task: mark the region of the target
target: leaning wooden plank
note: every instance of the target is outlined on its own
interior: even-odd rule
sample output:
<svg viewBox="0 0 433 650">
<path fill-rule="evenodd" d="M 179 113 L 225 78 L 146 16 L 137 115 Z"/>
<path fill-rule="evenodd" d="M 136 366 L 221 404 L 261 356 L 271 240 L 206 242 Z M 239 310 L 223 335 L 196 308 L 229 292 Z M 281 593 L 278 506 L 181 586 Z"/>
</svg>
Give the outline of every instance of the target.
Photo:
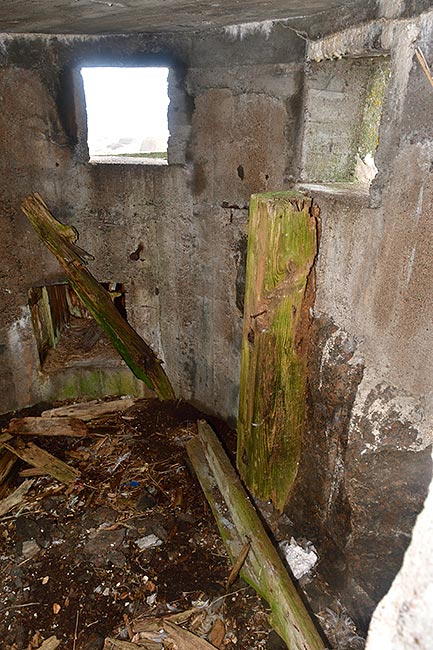
<svg viewBox="0 0 433 650">
<path fill-rule="evenodd" d="M 7 431 L 13 435 L 48 436 L 59 437 L 57 436 L 76 437 L 82 437 L 87 435 L 88 431 L 88 427 L 81 419 L 70 417 L 53 417 L 49 419 L 40 417 L 25 417 L 21 418 L 15 418 L 10 421 Z"/>
<path fill-rule="evenodd" d="M 37 446 L 31 442 L 25 443 L 21 440 L 17 439 L 13 447 L 5 442 L 4 446 L 10 451 L 33 467 L 44 470 L 49 474 L 61 482 L 68 484 L 75 482 L 80 473 L 75 468 L 71 467 L 62 461 Z"/>
<path fill-rule="evenodd" d="M 168 633 L 169 639 L 174 641 L 177 649 L 180 650 L 213 650 L 215 647 L 200 637 L 173 623 L 163 620 L 163 629 Z"/>
<path fill-rule="evenodd" d="M 266 532 L 237 475 L 214 433 L 207 423 L 200 421 L 199 425 L 199 437 L 191 440 L 187 445 L 188 453 L 203 489 L 212 509 L 222 536 L 233 561 L 237 558 L 242 547 L 249 541 L 250 548 L 241 571 L 242 577 L 257 590 L 260 595 L 268 602 L 271 609 L 270 621 L 290 650 L 323 650 L 325 646 L 292 581 Z"/>
<path fill-rule="evenodd" d="M 59 418 L 72 417 L 77 418 L 83 421 L 89 421 L 96 419 L 121 411 L 126 410 L 135 404 L 136 400 L 132 398 L 121 399 L 104 402 L 99 402 L 95 400 L 47 410 L 41 413 L 42 418 Z"/>
<path fill-rule="evenodd" d="M 90 256 L 75 244 L 78 238 L 77 232 L 73 227 L 62 224 L 56 220 L 39 194 L 35 193 L 24 200 L 21 207 L 39 236 L 63 267 L 66 273 L 68 280 L 80 299 L 107 335 L 114 346 L 136 376 L 153 389 L 161 400 L 174 399 L 174 391 L 162 367 L 162 363 L 149 346 L 128 323 L 114 306 L 109 294 L 85 267 Z"/>
<path fill-rule="evenodd" d="M 306 370 L 306 351 L 310 317 L 309 311 L 314 299 L 314 264 L 317 253 L 319 224 L 318 211 L 311 199 L 297 192 L 268 193 L 251 196 L 250 210 L 239 406 L 237 464 L 240 474 L 250 492 L 256 497 L 272 501 L 277 510 L 282 511 L 287 502 L 298 468 L 305 412 Z"/>
<path fill-rule="evenodd" d="M 8 512 L 17 505 L 19 505 L 33 484 L 34 480 L 27 480 L 22 483 L 14 492 L 4 499 L 0 501 L 0 516 L 2 516 Z"/>
</svg>

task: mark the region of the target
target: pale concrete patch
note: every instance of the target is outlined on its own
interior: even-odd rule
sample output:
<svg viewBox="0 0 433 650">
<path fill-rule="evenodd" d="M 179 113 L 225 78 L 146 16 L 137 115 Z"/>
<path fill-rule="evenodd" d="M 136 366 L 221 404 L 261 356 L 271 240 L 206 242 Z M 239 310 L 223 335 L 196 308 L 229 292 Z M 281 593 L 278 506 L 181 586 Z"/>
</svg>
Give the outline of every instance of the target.
<svg viewBox="0 0 433 650">
<path fill-rule="evenodd" d="M 433 544 L 433 484 L 432 484 L 422 512 L 418 517 L 413 533 L 412 541 L 405 555 L 403 565 L 396 577 L 388 593 L 379 604 L 373 616 L 369 631 L 366 650 L 382 650 L 387 647 L 396 650 L 408 650 L 414 648 L 421 650 L 430 650 L 432 646 L 433 632 L 433 559 L 431 551 Z"/>
</svg>

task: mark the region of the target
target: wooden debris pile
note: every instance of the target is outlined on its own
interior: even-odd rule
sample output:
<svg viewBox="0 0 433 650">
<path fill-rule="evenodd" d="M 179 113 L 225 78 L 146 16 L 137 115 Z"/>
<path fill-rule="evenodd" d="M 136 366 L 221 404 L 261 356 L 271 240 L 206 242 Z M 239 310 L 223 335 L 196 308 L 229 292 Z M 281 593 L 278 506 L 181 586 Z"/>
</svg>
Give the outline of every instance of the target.
<svg viewBox="0 0 433 650">
<path fill-rule="evenodd" d="M 95 650 L 121 650 L 150 649 L 179 650 L 219 648 L 254 650 L 265 649 L 270 632 L 266 608 L 253 590 L 235 581 L 250 549 L 247 545 L 232 566 L 199 486 L 189 470 L 185 444 L 196 436 L 198 412 L 188 405 L 148 400 L 93 402 L 58 408 L 34 416 L 11 419 L 1 434 L 0 461 L 3 492 L 0 499 L 0 572 L 3 580 L 0 589 L 0 634 L 2 650 Z"/>
<path fill-rule="evenodd" d="M 27 442 L 21 437 L 59 437 L 82 438 L 89 434 L 86 422 L 122 411 L 133 406 L 135 400 L 130 398 L 103 402 L 95 400 L 90 402 L 57 408 L 43 412 L 40 417 L 33 417 L 13 418 L 0 436 L 0 492 L 18 457 L 32 467 L 20 471 L 20 476 L 26 477 L 43 476 L 49 475 L 67 485 L 73 484 L 79 478 L 80 472 L 41 448 L 32 442 Z M 27 482 L 27 491 L 20 486 L 15 493 L 0 503 L 0 514 L 5 514 L 7 505 L 11 508 L 19 503 L 18 499 L 23 499 L 31 484 Z"/>
<path fill-rule="evenodd" d="M 9 477 L 18 458 L 32 467 L 21 471 L 20 475 L 27 477 L 48 475 L 67 485 L 74 483 L 79 476 L 79 471 L 57 458 L 34 443 L 26 441 L 25 437 L 55 437 L 62 436 L 80 438 L 87 435 L 88 428 L 86 424 L 80 420 L 72 417 L 47 419 L 42 417 L 28 417 L 11 420 L 8 427 L 0 434 L 0 491 L 3 492 L 7 487 Z M 0 501 L 0 516 L 5 514 L 21 503 L 33 483 L 32 481 L 26 481 L 11 494 Z"/>
</svg>

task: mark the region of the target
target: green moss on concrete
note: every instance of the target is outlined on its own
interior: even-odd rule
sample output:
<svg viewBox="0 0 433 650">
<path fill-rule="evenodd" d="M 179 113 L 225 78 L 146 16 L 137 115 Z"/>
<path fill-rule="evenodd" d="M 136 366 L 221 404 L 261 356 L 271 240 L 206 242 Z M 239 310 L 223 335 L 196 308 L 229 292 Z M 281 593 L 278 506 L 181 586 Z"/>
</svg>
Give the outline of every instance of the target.
<svg viewBox="0 0 433 650">
<path fill-rule="evenodd" d="M 90 397 L 95 398 L 99 396 L 102 391 L 102 387 L 100 379 L 100 374 L 99 369 L 89 370 L 85 369 L 79 371 L 80 374 L 78 375 L 79 381 L 79 388 L 81 395 Z"/>
<path fill-rule="evenodd" d="M 57 400 L 70 399 L 75 398 L 81 395 L 80 391 L 79 378 L 70 373 L 66 373 L 63 375 L 56 375 L 54 386 L 51 384 L 52 389 L 49 397 L 51 401 Z"/>
<path fill-rule="evenodd" d="M 142 382 L 136 379 L 129 368 L 120 366 L 109 368 L 105 367 L 85 367 L 66 368 L 51 374 L 41 373 L 40 382 L 34 389 L 40 401 L 50 401 L 79 398 L 87 398 L 92 399 L 105 397 L 109 395 L 115 396 L 130 395 L 139 397 L 150 396 L 151 392 L 145 392 Z"/>
<path fill-rule="evenodd" d="M 390 62 L 388 58 L 382 58 L 375 61 L 372 70 L 367 90 L 367 96 L 364 109 L 363 120 L 359 131 L 358 150 L 359 155 L 363 160 L 367 154 L 374 155 L 379 143 L 379 131 L 385 91 L 391 73 L 390 66 Z"/>
</svg>

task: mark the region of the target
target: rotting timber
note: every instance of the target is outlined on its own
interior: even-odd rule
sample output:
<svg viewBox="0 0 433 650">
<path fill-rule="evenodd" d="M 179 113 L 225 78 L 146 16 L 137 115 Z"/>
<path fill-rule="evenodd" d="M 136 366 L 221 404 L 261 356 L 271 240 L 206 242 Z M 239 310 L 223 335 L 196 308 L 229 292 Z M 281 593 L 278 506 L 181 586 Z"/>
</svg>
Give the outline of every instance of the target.
<svg viewBox="0 0 433 650">
<path fill-rule="evenodd" d="M 186 447 L 192 464 L 211 508 L 222 537 L 233 562 L 239 557 L 243 549 L 248 545 L 248 552 L 239 573 L 268 603 L 271 609 L 270 622 L 290 650 L 324 650 L 325 646 L 319 633 L 269 537 L 239 478 L 212 429 L 205 421 L 198 421 L 199 435 L 188 442 Z"/>
<path fill-rule="evenodd" d="M 305 410 L 306 364 L 306 344 L 309 321 L 309 312 L 314 296 L 314 264 L 318 250 L 319 210 L 309 198 L 298 192 L 280 192 L 253 195 L 250 204 L 250 213 L 240 388 L 237 463 L 240 474 L 251 493 L 256 497 L 272 501 L 277 510 L 282 511 L 288 500 L 298 467 Z"/>
<path fill-rule="evenodd" d="M 141 379 L 150 388 L 154 390 L 161 400 L 174 399 L 174 391 L 159 359 L 148 345 L 120 314 L 114 305 L 108 292 L 103 288 L 86 267 L 87 259 L 92 258 L 76 245 L 78 234 L 74 227 L 63 224 L 56 220 L 39 194 L 35 193 L 24 200 L 22 209 L 43 242 L 55 256 L 65 270 L 69 283 L 108 337 L 137 378 Z"/>
</svg>

